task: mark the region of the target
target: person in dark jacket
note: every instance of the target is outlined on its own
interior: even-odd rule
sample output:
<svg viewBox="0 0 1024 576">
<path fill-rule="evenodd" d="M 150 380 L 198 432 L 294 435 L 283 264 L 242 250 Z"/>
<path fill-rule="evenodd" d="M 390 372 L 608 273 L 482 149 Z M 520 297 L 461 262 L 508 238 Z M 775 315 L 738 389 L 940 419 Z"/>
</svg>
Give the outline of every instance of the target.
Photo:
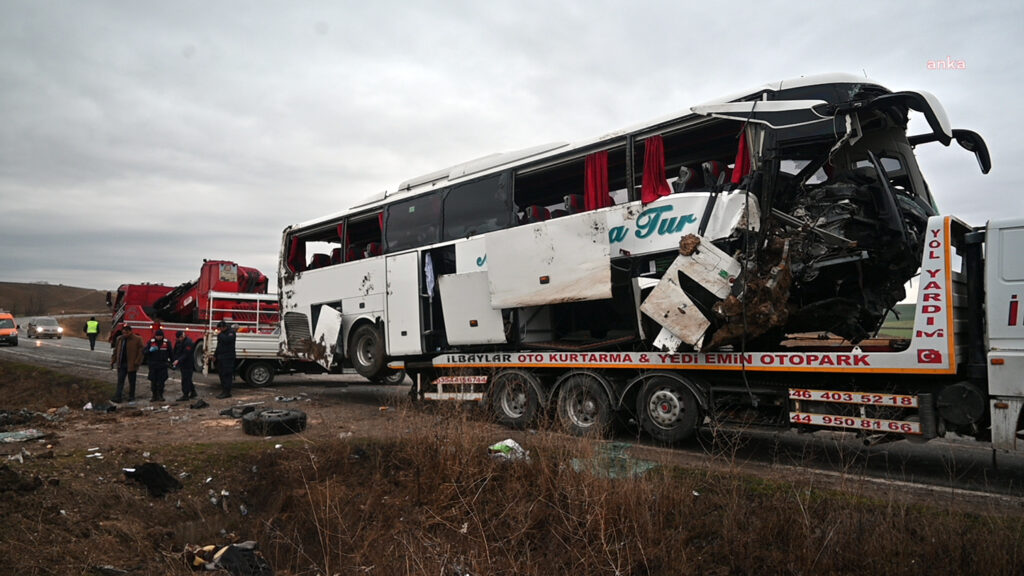
<svg viewBox="0 0 1024 576">
<path fill-rule="evenodd" d="M 117 368 L 117 383 L 116 392 L 112 402 L 121 404 L 125 380 L 127 379 L 129 385 L 128 394 L 128 402 L 135 402 L 136 381 L 137 371 L 143 360 L 143 352 L 144 344 L 141 338 L 133 332 L 131 326 L 125 324 L 117 333 L 116 337 L 111 344 L 113 351 L 110 363 L 111 368 Z"/>
<path fill-rule="evenodd" d="M 236 337 L 235 330 L 224 321 L 222 319 L 217 326 L 218 331 L 215 355 L 221 386 L 221 392 L 216 397 L 220 399 L 231 397 L 231 388 L 234 370 L 234 366 L 236 354 Z"/>
<path fill-rule="evenodd" d="M 197 396 L 193 381 L 195 344 L 183 331 L 176 332 L 176 340 L 172 355 L 173 360 L 172 367 L 180 370 L 182 395 L 174 401 L 179 402 L 186 401 Z"/>
<path fill-rule="evenodd" d="M 169 340 L 165 339 L 163 331 L 158 329 L 154 333 L 153 337 L 147 344 L 145 348 L 146 362 L 149 368 L 149 379 L 151 383 L 152 402 L 160 402 L 164 401 L 163 395 L 165 383 L 168 377 L 168 368 L 171 361 L 173 349 Z"/>
</svg>

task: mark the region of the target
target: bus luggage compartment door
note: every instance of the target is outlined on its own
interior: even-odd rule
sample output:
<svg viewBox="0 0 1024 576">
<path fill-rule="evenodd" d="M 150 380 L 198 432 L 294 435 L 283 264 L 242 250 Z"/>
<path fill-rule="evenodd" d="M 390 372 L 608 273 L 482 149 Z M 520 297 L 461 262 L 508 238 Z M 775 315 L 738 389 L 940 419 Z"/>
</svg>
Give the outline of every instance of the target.
<svg viewBox="0 0 1024 576">
<path fill-rule="evenodd" d="M 387 356 L 394 356 L 406 354 L 418 354 L 422 352 L 420 316 L 419 304 L 420 300 L 419 283 L 419 253 L 414 251 L 386 257 L 387 301 L 385 308 L 386 342 Z"/>
</svg>

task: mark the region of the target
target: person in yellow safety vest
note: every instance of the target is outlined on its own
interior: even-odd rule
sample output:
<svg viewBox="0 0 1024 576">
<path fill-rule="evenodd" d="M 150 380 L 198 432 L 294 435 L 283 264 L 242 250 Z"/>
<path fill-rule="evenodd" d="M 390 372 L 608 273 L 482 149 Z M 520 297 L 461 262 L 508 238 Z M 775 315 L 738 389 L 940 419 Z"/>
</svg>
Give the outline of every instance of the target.
<svg viewBox="0 0 1024 576">
<path fill-rule="evenodd" d="M 99 322 L 93 317 L 92 317 L 85 323 L 84 331 L 88 338 L 91 350 L 95 350 L 95 344 L 99 331 Z"/>
</svg>

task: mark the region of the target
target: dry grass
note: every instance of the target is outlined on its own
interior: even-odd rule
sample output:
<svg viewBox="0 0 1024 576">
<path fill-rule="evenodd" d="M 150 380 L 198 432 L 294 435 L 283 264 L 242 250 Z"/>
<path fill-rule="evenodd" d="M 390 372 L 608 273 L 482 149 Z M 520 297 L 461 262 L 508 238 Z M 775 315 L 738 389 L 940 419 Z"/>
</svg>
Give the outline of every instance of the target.
<svg viewBox="0 0 1024 576">
<path fill-rule="evenodd" d="M 415 407 L 406 404 L 391 406 L 393 437 L 375 441 L 354 437 L 314 443 L 300 436 L 236 445 L 196 444 L 164 449 L 154 456 L 174 474 L 185 473 L 184 489 L 165 498 L 152 499 L 138 486 L 124 482 L 119 469 L 145 460 L 138 447 L 122 446 L 101 460 L 86 459 L 84 453 L 56 453 L 52 459 L 32 458 L 18 469 L 23 478 L 39 475 L 44 485 L 33 491 L 0 491 L 0 574 L 90 574 L 92 566 L 111 565 L 140 574 L 189 574 L 181 555 L 184 545 L 255 539 L 278 574 L 312 576 L 361 574 L 492 575 L 613 574 L 1017 574 L 1024 559 L 1024 520 L 995 510 L 964 512 L 945 503 L 911 504 L 894 493 L 838 490 L 818 486 L 814 480 L 771 481 L 710 465 L 687 469 L 663 466 L 639 476 L 610 477 L 607 471 L 630 468 L 610 464 L 608 445 L 547 432 L 506 434 L 452 406 Z M 530 452 L 529 461 L 500 461 L 489 456 L 486 447 L 511 435 Z M 721 433 L 714 456 L 727 464 L 738 439 Z M 231 492 L 226 503 L 211 504 L 209 490 Z"/>
</svg>

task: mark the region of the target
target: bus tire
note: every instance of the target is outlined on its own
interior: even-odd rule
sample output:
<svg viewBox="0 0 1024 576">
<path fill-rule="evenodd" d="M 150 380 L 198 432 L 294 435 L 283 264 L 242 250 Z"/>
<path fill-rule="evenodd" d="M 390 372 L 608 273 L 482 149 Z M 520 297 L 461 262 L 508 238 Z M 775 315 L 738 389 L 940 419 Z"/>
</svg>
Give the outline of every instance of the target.
<svg viewBox="0 0 1024 576">
<path fill-rule="evenodd" d="M 700 407 L 696 398 L 690 389 L 680 381 L 665 377 L 655 377 L 648 381 L 641 390 L 637 398 L 637 414 L 641 428 L 657 441 L 668 444 L 676 443 L 690 438 L 695 432 L 700 421 Z"/>
<path fill-rule="evenodd" d="M 377 379 L 385 369 L 385 348 L 383 336 L 375 325 L 364 324 L 356 328 L 351 338 L 351 360 L 354 368 L 358 374 L 371 381 Z"/>
<path fill-rule="evenodd" d="M 242 416 L 242 426 L 245 434 L 257 436 L 268 436 L 283 435 L 301 432 L 306 429 L 307 415 L 303 411 L 270 409 L 253 411 Z"/>
<path fill-rule="evenodd" d="M 568 432 L 577 436 L 590 436 L 603 437 L 610 428 L 611 420 L 610 400 L 603 386 L 592 376 L 585 374 L 577 374 L 570 377 L 560 386 L 557 403 L 557 414 L 562 427 Z"/>
<path fill-rule="evenodd" d="M 275 369 L 271 363 L 264 361 L 254 361 L 246 365 L 243 374 L 243 378 L 250 387 L 260 388 L 268 386 L 274 381 Z"/>
<path fill-rule="evenodd" d="M 509 427 L 519 429 L 525 428 L 533 423 L 539 411 L 541 400 L 539 392 L 540 382 L 533 374 L 525 371 L 512 369 L 499 372 L 493 379 L 490 387 L 491 405 L 498 422 Z"/>
</svg>

